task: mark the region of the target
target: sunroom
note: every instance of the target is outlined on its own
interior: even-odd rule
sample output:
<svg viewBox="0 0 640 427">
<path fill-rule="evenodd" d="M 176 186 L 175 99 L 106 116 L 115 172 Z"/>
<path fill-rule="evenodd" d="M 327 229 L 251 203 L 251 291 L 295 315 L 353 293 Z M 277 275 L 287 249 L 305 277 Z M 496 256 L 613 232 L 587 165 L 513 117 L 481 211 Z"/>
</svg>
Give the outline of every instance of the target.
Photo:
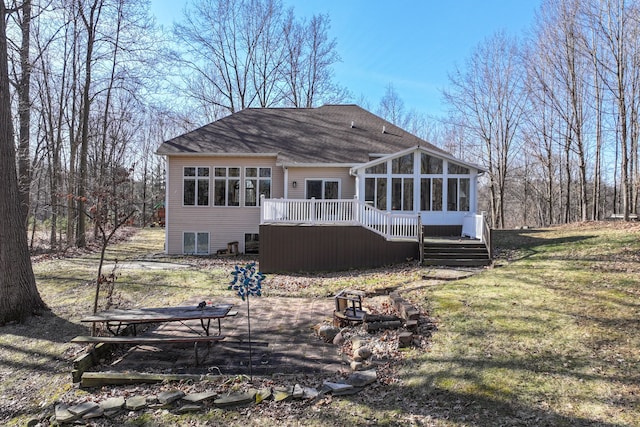
<svg viewBox="0 0 640 427">
<path fill-rule="evenodd" d="M 484 172 L 481 168 L 421 147 L 413 147 L 401 152 L 373 159 L 368 163 L 351 168 L 350 173 L 356 177 L 356 197 L 376 209 L 394 214 L 410 214 L 418 215 L 422 224 L 427 227 L 444 229 L 454 227 L 462 227 L 469 218 L 474 217 L 477 211 L 477 176 Z M 464 230 L 471 233 L 474 230 Z"/>
</svg>

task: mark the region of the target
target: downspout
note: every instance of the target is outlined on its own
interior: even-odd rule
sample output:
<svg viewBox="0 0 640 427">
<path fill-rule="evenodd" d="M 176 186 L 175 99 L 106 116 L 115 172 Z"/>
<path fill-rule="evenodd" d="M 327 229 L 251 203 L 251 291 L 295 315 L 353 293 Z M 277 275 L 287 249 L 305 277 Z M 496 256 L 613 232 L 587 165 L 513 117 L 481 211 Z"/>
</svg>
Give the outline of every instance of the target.
<svg viewBox="0 0 640 427">
<path fill-rule="evenodd" d="M 168 247 L 169 245 L 169 223 L 170 225 L 169 217 L 170 208 L 169 210 L 170 203 L 169 198 L 169 187 L 170 189 L 169 181 L 170 177 L 169 176 L 169 159 L 167 155 L 165 163 L 165 219 L 164 217 L 165 223 L 165 236 L 164 251 L 167 256 L 169 253 Z"/>
</svg>

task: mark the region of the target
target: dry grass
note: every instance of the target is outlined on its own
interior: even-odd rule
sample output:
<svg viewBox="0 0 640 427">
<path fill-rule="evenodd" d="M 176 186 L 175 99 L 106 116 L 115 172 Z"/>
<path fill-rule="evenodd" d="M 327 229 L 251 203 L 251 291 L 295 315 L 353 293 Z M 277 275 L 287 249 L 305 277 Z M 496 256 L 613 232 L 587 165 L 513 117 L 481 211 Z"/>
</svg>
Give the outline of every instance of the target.
<svg viewBox="0 0 640 427">
<path fill-rule="evenodd" d="M 408 265 L 385 270 L 322 275 L 270 275 L 265 285 L 266 295 L 328 296 L 345 286 L 371 290 L 393 287 L 438 320 L 438 331 L 433 335 L 430 352 L 408 351 L 397 372 L 400 382 L 376 388 L 376 392 L 333 400 L 330 404 L 280 405 L 277 409 L 292 422 L 280 421 L 284 425 L 313 425 L 556 426 L 640 426 L 640 281 L 640 224 L 597 223 L 537 230 L 499 231 L 494 235 L 500 257 L 495 268 L 458 280 L 450 280 L 456 271 L 424 269 Z M 23 425 L 29 419 L 51 411 L 52 404 L 58 400 L 68 401 L 90 395 L 70 384 L 70 362 L 78 348 L 67 343 L 72 336 L 87 332 L 78 319 L 90 311 L 97 256 L 86 255 L 76 258 L 42 260 L 34 265 L 39 289 L 52 312 L 21 325 L 5 326 L 0 337 L 0 424 Z M 114 246 L 107 257 L 123 265 L 116 286 L 119 302 L 126 305 L 174 304 L 201 297 L 225 294 L 230 268 L 237 260 L 222 262 L 191 258 L 166 258 L 160 255 L 164 239 L 161 230 L 150 229 L 136 234 L 129 242 Z M 229 425 L 261 425 L 273 422 L 273 414 L 259 407 L 179 416 L 150 413 L 131 421 L 143 425 L 212 425 L 223 422 Z M 184 264 L 183 268 L 163 270 L 125 267 L 132 260 Z"/>
</svg>

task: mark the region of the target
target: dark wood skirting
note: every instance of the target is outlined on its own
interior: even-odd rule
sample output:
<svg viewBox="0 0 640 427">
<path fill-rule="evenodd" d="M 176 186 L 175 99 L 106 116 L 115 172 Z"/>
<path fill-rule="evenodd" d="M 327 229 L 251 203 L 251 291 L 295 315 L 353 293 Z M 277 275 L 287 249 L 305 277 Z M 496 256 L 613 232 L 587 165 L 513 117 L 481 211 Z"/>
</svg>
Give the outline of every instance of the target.
<svg viewBox="0 0 640 427">
<path fill-rule="evenodd" d="M 284 272 L 341 271 L 352 269 L 380 267 L 405 262 L 409 260 L 419 260 L 419 242 L 402 242 L 388 241 L 381 236 L 362 227 L 356 226 L 329 226 L 283 225 L 260 225 L 260 246 L 259 253 L 260 271 L 265 273 Z"/>
<path fill-rule="evenodd" d="M 423 228 L 423 233 L 425 237 L 458 237 L 462 235 L 462 225 L 424 225 Z"/>
</svg>

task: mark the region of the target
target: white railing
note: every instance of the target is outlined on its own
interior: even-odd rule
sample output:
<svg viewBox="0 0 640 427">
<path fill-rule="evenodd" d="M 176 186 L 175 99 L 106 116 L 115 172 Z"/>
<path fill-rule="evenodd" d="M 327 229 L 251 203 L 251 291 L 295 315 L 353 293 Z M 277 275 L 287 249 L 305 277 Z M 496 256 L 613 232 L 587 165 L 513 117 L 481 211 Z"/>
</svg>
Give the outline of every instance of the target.
<svg viewBox="0 0 640 427">
<path fill-rule="evenodd" d="M 261 224 L 274 223 L 299 224 L 311 224 L 360 225 L 381 235 L 388 240 L 399 239 L 408 239 L 418 241 L 420 225 L 419 215 L 384 212 L 355 199 L 323 200 L 312 199 L 308 200 L 298 199 L 261 199 Z"/>
</svg>

